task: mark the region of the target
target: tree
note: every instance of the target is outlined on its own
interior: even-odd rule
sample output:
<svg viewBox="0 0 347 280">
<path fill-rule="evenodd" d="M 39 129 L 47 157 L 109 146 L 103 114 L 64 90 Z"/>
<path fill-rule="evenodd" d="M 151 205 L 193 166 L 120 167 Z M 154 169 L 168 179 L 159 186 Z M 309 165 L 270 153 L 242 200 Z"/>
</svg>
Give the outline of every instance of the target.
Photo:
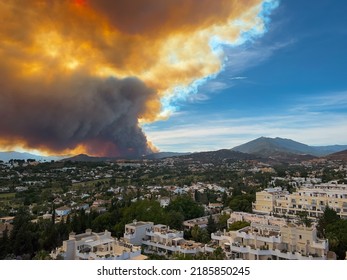
<svg viewBox="0 0 347 280">
<path fill-rule="evenodd" d="M 324 211 L 323 215 L 320 218 L 318 222 L 317 229 L 318 236 L 322 238 L 327 238 L 329 242 L 329 249 L 335 252 L 339 259 L 344 259 L 347 249 L 347 220 L 343 220 L 337 215 L 336 211 L 331 208 L 327 206 Z"/>
<path fill-rule="evenodd" d="M 36 260 L 50 260 L 52 259 L 48 252 L 43 250 L 42 250 L 38 252 L 37 252 L 33 259 Z"/>
<path fill-rule="evenodd" d="M 330 250 L 334 251 L 337 255 L 339 260 L 340 259 L 344 259 L 346 254 L 347 248 L 347 220 L 342 220 L 340 219 L 328 225 L 327 226 L 325 231 L 326 237 L 329 240 Z"/>
<path fill-rule="evenodd" d="M 217 228 L 217 226 L 211 214 L 208 219 L 207 228 L 207 232 L 210 234 L 216 232 Z"/>
<path fill-rule="evenodd" d="M 230 217 L 230 215 L 228 214 L 222 214 L 221 216 L 220 214 L 217 224 L 217 230 L 222 230 L 227 228 L 227 222 Z"/>
<path fill-rule="evenodd" d="M 178 197 L 174 200 L 170 202 L 170 203 L 166 209 L 168 211 L 174 211 L 182 213 L 184 215 L 184 219 L 186 220 L 195 218 L 200 217 L 204 215 L 204 208 L 196 202 L 189 196 L 188 195 L 184 195 Z"/>
<path fill-rule="evenodd" d="M 0 259 L 4 259 L 10 252 L 10 244 L 8 235 L 8 231 L 7 226 L 3 232 L 3 235 L 1 239 L 0 240 Z"/>
<path fill-rule="evenodd" d="M 122 212 L 123 216 L 122 218 L 122 222 L 127 223 L 131 222 L 135 219 L 141 221 L 151 221 L 157 224 L 161 224 L 165 223 L 166 219 L 166 214 L 158 201 L 150 200 L 139 200 L 133 203 L 132 203 L 127 207 L 124 208 Z"/>
<path fill-rule="evenodd" d="M 167 213 L 167 215 L 166 224 L 172 228 L 179 230 L 182 230 L 183 228 L 184 215 L 182 213 L 175 211 L 171 211 Z"/>
<path fill-rule="evenodd" d="M 207 243 L 211 240 L 210 235 L 206 229 L 202 229 L 196 225 L 192 228 L 191 233 L 192 239 L 197 242 Z"/>
<path fill-rule="evenodd" d="M 191 236 L 193 240 L 198 242 L 200 240 L 201 232 L 201 228 L 199 226 L 195 225 L 191 230 Z"/>
<path fill-rule="evenodd" d="M 108 212 L 101 215 L 94 219 L 92 223 L 92 227 L 93 231 L 98 232 L 100 232 L 106 230 L 111 230 L 113 227 L 115 223 L 112 218 L 112 217 L 111 213 L 108 213 Z"/>
<path fill-rule="evenodd" d="M 33 243 L 33 234 L 29 229 L 28 224 L 21 226 L 18 231 L 14 240 L 13 251 L 16 256 L 21 256 L 26 255 L 30 257 L 34 252 Z"/>
<path fill-rule="evenodd" d="M 55 205 L 56 204 L 52 203 L 52 220 L 51 218 L 52 224 L 55 224 L 56 214 L 55 209 Z"/>
<path fill-rule="evenodd" d="M 340 219 L 335 210 L 327 206 L 326 207 L 322 216 L 319 218 L 317 228 L 317 233 L 320 238 L 323 238 L 327 236 L 325 234 L 326 228 L 329 224 L 332 224 Z"/>
<path fill-rule="evenodd" d="M 306 211 L 301 211 L 300 213 L 299 211 L 297 215 L 299 224 L 305 225 L 307 227 L 311 227 L 312 223 L 308 216 L 308 212 Z"/>
<path fill-rule="evenodd" d="M 213 252 L 211 258 L 211 259 L 216 260 L 223 260 L 227 257 L 226 256 L 222 248 L 221 247 L 217 247 Z"/>
<path fill-rule="evenodd" d="M 30 221 L 30 217 L 29 213 L 26 208 L 23 207 L 18 210 L 16 217 L 14 219 L 13 224 L 13 228 L 11 232 L 11 241 L 14 245 L 17 241 L 17 245 L 20 243 L 24 243 L 26 242 L 25 237 L 25 233 L 23 233 L 23 232 L 28 230 Z M 21 233 L 20 239 L 21 238 L 25 239 L 23 240 L 17 240 L 20 233 Z"/>
</svg>

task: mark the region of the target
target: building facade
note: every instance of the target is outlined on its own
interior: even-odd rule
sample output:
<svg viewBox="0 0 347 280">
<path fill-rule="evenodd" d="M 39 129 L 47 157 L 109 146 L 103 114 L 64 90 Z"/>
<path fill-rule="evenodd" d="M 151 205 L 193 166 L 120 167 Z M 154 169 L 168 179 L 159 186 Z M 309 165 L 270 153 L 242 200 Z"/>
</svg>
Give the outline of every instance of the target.
<svg viewBox="0 0 347 280">
<path fill-rule="evenodd" d="M 156 254 L 168 256 L 175 253 L 180 254 L 196 254 L 200 252 L 205 252 L 206 248 L 205 244 L 200 243 L 189 240 L 185 240 L 183 237 L 184 233 L 181 231 L 171 229 L 165 225 L 159 224 L 155 225 L 151 222 L 134 222 L 125 226 L 125 231 L 123 239 L 133 244 L 137 244 L 141 243 L 140 245 L 144 246 L 144 252 L 148 254 L 154 253 Z"/>
<path fill-rule="evenodd" d="M 306 211 L 311 218 L 314 219 L 322 215 L 326 206 L 328 206 L 336 211 L 341 218 L 347 219 L 347 185 L 343 184 L 337 184 L 335 181 L 330 183 L 314 185 L 308 184 L 302 186 L 295 192 L 291 194 L 283 192 L 284 191 L 272 192 L 270 188 L 256 193 L 256 201 L 253 205 L 253 212 L 264 214 L 275 214 L 295 218 L 299 212 Z"/>
<path fill-rule="evenodd" d="M 85 233 L 79 234 L 71 233 L 68 240 L 63 241 L 63 246 L 57 249 L 51 253 L 51 257 L 55 259 L 59 256 L 66 260 L 119 260 L 136 259 L 141 256 L 141 247 L 113 238 L 110 232 L 106 231 L 101 233 L 94 233 L 88 228 Z"/>
<path fill-rule="evenodd" d="M 279 259 L 292 260 L 306 260 L 317 259 L 322 260 L 327 259 L 329 245 L 327 240 L 322 240 L 317 238 L 317 232 L 314 226 L 310 227 L 300 226 L 290 223 L 285 223 L 277 218 L 273 217 L 264 218 L 264 216 L 245 213 L 243 220 L 254 220 L 251 225 L 236 231 L 230 231 L 218 232 L 211 235 L 212 239 L 218 242 L 218 244 L 224 251 L 228 259 L 261 260 L 271 259 L 275 260 Z M 228 222 L 230 222 L 235 218 L 230 218 Z M 237 216 L 243 215 L 240 211 Z"/>
</svg>

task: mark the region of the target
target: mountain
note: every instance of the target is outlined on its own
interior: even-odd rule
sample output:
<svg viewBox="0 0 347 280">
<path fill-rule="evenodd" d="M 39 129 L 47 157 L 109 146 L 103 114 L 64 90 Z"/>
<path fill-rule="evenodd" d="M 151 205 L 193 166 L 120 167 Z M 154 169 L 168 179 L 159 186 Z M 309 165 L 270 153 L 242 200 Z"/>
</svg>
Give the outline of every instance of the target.
<svg viewBox="0 0 347 280">
<path fill-rule="evenodd" d="M 82 162 L 99 162 L 112 161 L 117 160 L 117 158 L 101 157 L 95 157 L 84 154 L 80 154 L 78 155 L 62 159 L 62 161 Z"/>
<path fill-rule="evenodd" d="M 261 137 L 256 139 L 242 145 L 233 148 L 232 150 L 247 153 L 253 154 L 265 157 L 268 157 L 294 154 L 299 155 L 324 156 L 330 153 L 339 151 L 347 149 L 347 145 L 320 146 L 310 146 L 290 139 L 276 138 Z"/>
<path fill-rule="evenodd" d="M 347 149 L 347 145 L 331 145 L 329 146 L 311 146 L 314 148 L 319 150 L 322 156 L 328 155 L 334 153 L 335 153 L 346 150 Z"/>
<path fill-rule="evenodd" d="M 0 152 L 0 160 L 7 162 L 12 159 L 25 160 L 29 159 L 33 159 L 37 161 L 45 161 L 58 160 L 63 158 L 64 157 L 54 156 L 43 156 L 35 155 L 30 153 L 22 152 L 9 151 L 7 152 Z"/>
<path fill-rule="evenodd" d="M 149 160 L 157 159 L 161 159 L 171 157 L 184 155 L 188 155 L 190 153 L 185 153 L 165 152 L 157 152 L 159 153 L 154 153 L 144 156 L 141 158 L 135 158 L 131 157 L 127 158 L 115 157 L 95 157 L 84 154 L 80 154 L 72 157 L 62 159 L 64 160 L 62 161 L 67 161 L 92 162 L 103 162 L 108 161 L 127 160 L 132 160 L 151 159 Z"/>
<path fill-rule="evenodd" d="M 192 153 L 186 153 L 170 152 L 157 152 L 159 153 L 154 153 L 144 156 L 143 159 L 160 159 L 172 157 L 188 155 Z"/>
<path fill-rule="evenodd" d="M 249 160 L 259 160 L 262 158 L 261 157 L 254 155 L 231 150 L 227 149 L 222 149 L 222 150 L 203 152 L 194 153 L 187 155 L 176 157 L 174 158 L 179 158 L 184 160 L 188 160 L 199 161 L 203 163 L 212 163 L 224 161 L 228 161 Z"/>
<path fill-rule="evenodd" d="M 333 160 L 347 161 L 347 150 L 345 150 L 331 154 L 325 157 L 328 159 Z"/>
</svg>

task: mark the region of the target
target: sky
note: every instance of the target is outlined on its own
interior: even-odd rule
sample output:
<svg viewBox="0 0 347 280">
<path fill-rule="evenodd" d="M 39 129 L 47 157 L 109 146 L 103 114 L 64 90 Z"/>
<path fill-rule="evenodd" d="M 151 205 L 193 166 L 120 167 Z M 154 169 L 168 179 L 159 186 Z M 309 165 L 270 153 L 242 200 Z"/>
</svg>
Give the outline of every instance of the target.
<svg viewBox="0 0 347 280">
<path fill-rule="evenodd" d="M 347 144 L 347 18 L 345 14 L 347 7 L 347 1 L 282 0 L 276 9 L 271 12 L 266 32 L 261 36 L 239 46 L 225 48 L 228 58 L 224 70 L 214 79 L 199 87 L 196 94 L 189 96 L 187 100 L 178 103 L 179 109 L 167 120 L 153 123 L 143 126 L 147 136 L 160 150 L 181 152 L 188 151 L 203 151 L 234 147 L 262 136 L 287 138 L 311 145 Z"/>
<path fill-rule="evenodd" d="M 0 150 L 28 151 L 44 155 L 70 155 L 84 153 L 95 156 L 136 157 L 156 151 L 189 152 L 231 148 L 261 136 L 289 138 L 311 145 L 347 144 L 347 87 L 346 76 L 347 22 L 344 12 L 347 8 L 346 1 L 280 0 L 162 0 L 60 0 L 0 1 L 0 85 Z"/>
</svg>

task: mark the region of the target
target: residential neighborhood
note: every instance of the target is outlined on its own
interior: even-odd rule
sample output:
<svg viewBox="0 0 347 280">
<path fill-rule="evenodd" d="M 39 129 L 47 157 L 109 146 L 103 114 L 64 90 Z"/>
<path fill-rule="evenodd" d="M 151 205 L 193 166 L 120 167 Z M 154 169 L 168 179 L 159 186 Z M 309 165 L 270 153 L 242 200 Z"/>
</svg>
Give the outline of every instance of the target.
<svg viewBox="0 0 347 280">
<path fill-rule="evenodd" d="M 283 164 L 253 160 L 213 160 L 207 165 L 204 159 L 175 157 L 157 160 L 150 160 L 90 162 L 54 161 L 50 162 L 20 161 L 4 162 L 0 163 L 0 235 L 1 259 L 82 259 L 87 260 L 118 259 L 177 259 L 312 260 L 345 259 L 347 248 L 345 231 L 347 219 L 347 168 L 345 162 L 330 160 L 315 160 Z"/>
</svg>

